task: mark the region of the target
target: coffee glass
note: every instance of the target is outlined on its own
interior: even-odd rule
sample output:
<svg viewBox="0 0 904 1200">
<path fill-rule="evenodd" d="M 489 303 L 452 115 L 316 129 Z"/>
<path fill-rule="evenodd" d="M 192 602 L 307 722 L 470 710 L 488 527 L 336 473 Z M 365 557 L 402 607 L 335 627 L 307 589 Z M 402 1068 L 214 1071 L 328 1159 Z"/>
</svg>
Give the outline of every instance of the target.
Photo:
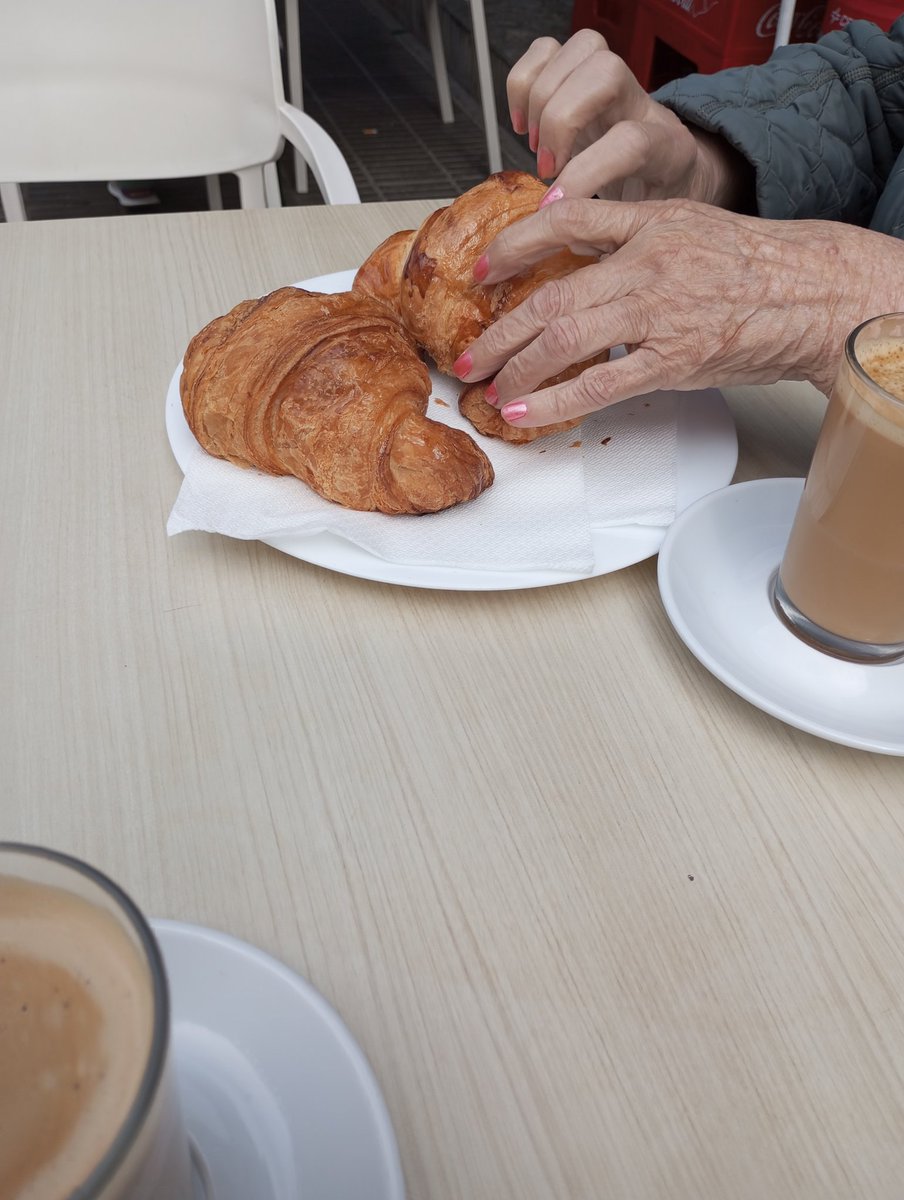
<svg viewBox="0 0 904 1200">
<path fill-rule="evenodd" d="M 191 1200 L 193 1192 L 191 1160 L 169 1053 L 170 1018 L 168 988 L 161 954 L 150 927 L 129 897 L 104 875 L 74 858 L 39 847 L 0 842 L 0 1200 L 160 1200 Z"/>
<path fill-rule="evenodd" d="M 861 324 L 849 335 L 783 559 L 773 581 L 773 604 L 786 625 L 805 642 L 835 657 L 859 663 L 890 663 L 904 658 L 904 313 L 877 316 Z"/>
</svg>

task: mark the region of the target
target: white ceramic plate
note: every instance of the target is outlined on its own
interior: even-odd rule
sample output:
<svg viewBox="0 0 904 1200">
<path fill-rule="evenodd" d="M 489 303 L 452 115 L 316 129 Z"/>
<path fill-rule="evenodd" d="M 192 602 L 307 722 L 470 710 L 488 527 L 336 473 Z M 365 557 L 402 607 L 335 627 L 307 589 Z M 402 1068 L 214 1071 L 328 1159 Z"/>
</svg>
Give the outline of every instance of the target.
<svg viewBox="0 0 904 1200">
<path fill-rule="evenodd" d="M 772 608 L 768 584 L 782 556 L 803 487 L 802 479 L 773 479 L 741 483 L 702 498 L 676 520 L 665 537 L 658 561 L 659 587 L 668 616 L 684 643 L 715 676 L 748 701 L 786 723 L 826 739 L 857 748 L 893 755 L 904 755 L 904 664 L 863 666 L 834 659 L 804 644 L 787 629 Z"/>
<path fill-rule="evenodd" d="M 468 570 L 450 567 L 397 564 L 382 559 L 330 532 L 313 535 L 276 537 L 262 540 L 276 549 L 304 561 L 353 576 L 401 585 L 450 590 L 506 590 L 547 586 L 588 578 L 584 574 L 546 570 L 518 571 Z M 677 410 L 677 509 L 679 513 L 698 498 L 731 482 L 737 462 L 737 441 L 734 422 L 721 394 L 711 390 L 682 394 Z M 621 569 L 658 553 L 665 533 L 664 528 L 641 525 L 593 528 L 592 533 L 595 561 L 590 577 Z M 184 418 L 179 392 L 180 363 L 172 378 L 166 400 L 166 430 L 174 454 L 183 472 L 189 453 L 197 444 Z M 350 270 L 312 278 L 294 285 L 314 291 L 335 292 L 350 288 L 355 272 Z"/>
<path fill-rule="evenodd" d="M 218 931 L 157 919 L 151 922 L 165 961 L 171 990 L 173 1054 L 187 1129 L 206 1166 L 213 1200 L 396 1200 L 404 1200 L 404 1184 L 394 1135 L 385 1105 L 367 1061 L 339 1017 L 313 988 L 282 964 L 256 948 Z"/>
</svg>

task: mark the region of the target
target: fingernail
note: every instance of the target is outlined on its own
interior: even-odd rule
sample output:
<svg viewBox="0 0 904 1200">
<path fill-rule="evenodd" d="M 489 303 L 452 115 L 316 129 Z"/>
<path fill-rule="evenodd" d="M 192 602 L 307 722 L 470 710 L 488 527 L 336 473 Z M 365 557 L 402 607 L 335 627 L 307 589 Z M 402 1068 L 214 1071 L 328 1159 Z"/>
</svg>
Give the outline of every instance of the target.
<svg viewBox="0 0 904 1200">
<path fill-rule="evenodd" d="M 506 421 L 510 422 L 518 420 L 527 415 L 528 408 L 526 403 L 518 401 L 506 404 L 500 411 L 502 416 Z"/>
<path fill-rule="evenodd" d="M 485 389 L 485 400 L 491 405 L 495 407 L 498 402 L 498 393 L 495 383 L 491 382 Z"/>
<path fill-rule="evenodd" d="M 555 173 L 555 159 L 551 150 L 546 147 L 540 147 L 538 155 L 537 164 L 539 178 L 545 178 L 552 177 Z"/>
<path fill-rule="evenodd" d="M 487 254 L 482 254 L 477 261 L 474 267 L 473 272 L 474 277 L 477 282 L 482 282 L 486 277 L 489 271 L 490 266 Z"/>
<path fill-rule="evenodd" d="M 535 153 L 537 152 L 539 136 L 539 129 L 538 125 L 531 125 L 529 132 L 529 147 L 531 151 Z"/>
<path fill-rule="evenodd" d="M 560 200 L 564 198 L 564 191 L 559 185 L 555 185 L 546 193 L 539 203 L 538 208 L 541 209 L 545 206 Z"/>
<path fill-rule="evenodd" d="M 466 351 L 459 356 L 453 365 L 453 371 L 455 375 L 462 379 L 472 370 L 472 357 L 470 351 Z"/>
<path fill-rule="evenodd" d="M 525 115 L 523 111 L 519 109 L 513 109 L 511 112 L 511 120 L 513 129 L 516 134 L 524 134 L 527 130 L 527 125 Z"/>
</svg>

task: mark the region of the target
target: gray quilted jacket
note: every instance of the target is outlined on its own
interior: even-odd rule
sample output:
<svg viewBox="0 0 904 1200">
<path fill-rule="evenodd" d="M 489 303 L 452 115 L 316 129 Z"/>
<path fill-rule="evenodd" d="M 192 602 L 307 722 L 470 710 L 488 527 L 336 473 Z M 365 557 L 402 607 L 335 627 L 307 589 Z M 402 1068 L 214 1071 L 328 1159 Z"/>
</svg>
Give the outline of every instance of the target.
<svg viewBox="0 0 904 1200">
<path fill-rule="evenodd" d="M 813 44 L 790 45 L 776 51 L 767 64 L 687 77 L 662 88 L 654 97 L 675 111 L 685 121 L 725 137 L 755 169 L 757 213 L 762 217 L 836 219 L 904 238 L 904 15 L 885 33 L 868 21 L 852 21 L 843 32 L 833 32 Z"/>
</svg>

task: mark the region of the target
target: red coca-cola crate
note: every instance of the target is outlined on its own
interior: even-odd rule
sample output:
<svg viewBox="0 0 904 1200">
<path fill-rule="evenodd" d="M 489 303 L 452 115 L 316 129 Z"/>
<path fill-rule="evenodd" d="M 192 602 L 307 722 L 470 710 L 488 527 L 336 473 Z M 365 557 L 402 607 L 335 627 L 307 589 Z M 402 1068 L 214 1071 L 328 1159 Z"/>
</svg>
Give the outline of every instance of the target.
<svg viewBox="0 0 904 1200">
<path fill-rule="evenodd" d="M 592 28 L 603 34 L 610 49 L 624 59 L 629 50 L 633 29 L 636 6 L 633 0 L 574 0 L 572 16 L 572 34 L 583 28 Z"/>
<path fill-rule="evenodd" d="M 573 12 L 573 28 L 590 27 L 600 29 L 614 51 L 622 56 L 648 91 L 690 71 L 711 72 L 725 67 L 764 62 L 772 52 L 779 14 L 779 3 L 768 0 L 633 0 L 576 0 Z M 791 41 L 814 40 L 819 35 L 827 0 L 799 0 L 791 34 Z"/>
<path fill-rule="evenodd" d="M 822 32 L 827 33 L 836 30 L 842 30 L 854 19 L 865 19 L 871 21 L 887 32 L 891 25 L 902 13 L 901 3 L 893 4 L 867 0 L 839 0 L 835 2 L 830 1 L 826 7 L 825 15 L 822 24 Z"/>
</svg>

